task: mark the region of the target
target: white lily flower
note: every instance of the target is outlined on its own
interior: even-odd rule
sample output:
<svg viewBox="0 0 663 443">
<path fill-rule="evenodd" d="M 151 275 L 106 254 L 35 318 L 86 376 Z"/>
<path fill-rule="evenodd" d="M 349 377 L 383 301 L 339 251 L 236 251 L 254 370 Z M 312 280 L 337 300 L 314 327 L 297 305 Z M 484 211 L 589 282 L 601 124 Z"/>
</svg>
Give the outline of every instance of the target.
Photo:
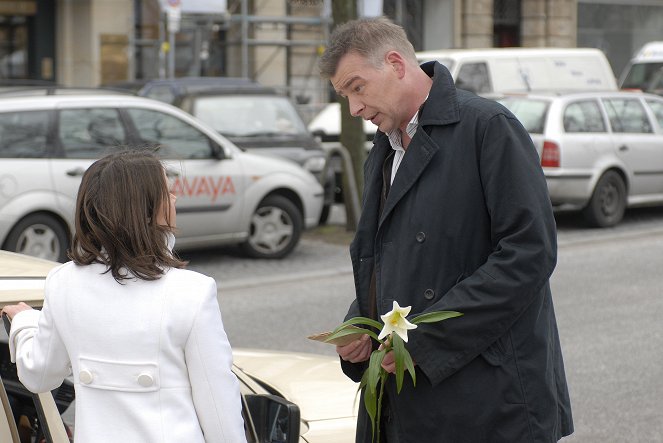
<svg viewBox="0 0 663 443">
<path fill-rule="evenodd" d="M 411 323 L 405 318 L 409 313 L 411 309 L 411 306 L 404 307 L 400 307 L 397 301 L 393 301 L 393 307 L 391 311 L 381 316 L 384 325 L 378 337 L 381 340 L 393 332 L 394 332 L 400 336 L 404 342 L 408 342 L 407 331 L 409 330 L 417 328 L 417 326 Z"/>
</svg>

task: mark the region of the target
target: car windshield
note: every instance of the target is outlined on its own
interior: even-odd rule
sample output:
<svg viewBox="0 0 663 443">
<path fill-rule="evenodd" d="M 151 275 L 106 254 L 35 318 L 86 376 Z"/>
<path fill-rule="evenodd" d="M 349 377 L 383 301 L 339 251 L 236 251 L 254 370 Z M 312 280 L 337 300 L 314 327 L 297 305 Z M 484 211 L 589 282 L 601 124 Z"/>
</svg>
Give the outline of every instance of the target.
<svg viewBox="0 0 663 443">
<path fill-rule="evenodd" d="M 645 63 L 635 64 L 632 66 L 621 87 L 624 88 L 640 89 L 644 91 L 659 90 L 663 89 L 663 62 L 659 62 L 657 63 Z"/>
<path fill-rule="evenodd" d="M 240 95 L 226 95 L 220 96 L 198 97 L 195 101 L 192 114 L 211 126 L 222 135 L 229 137 L 253 137 L 269 135 L 281 135 L 308 134 L 307 129 L 294 107 L 288 98 L 280 96 Z"/>
<path fill-rule="evenodd" d="M 518 98 L 514 97 L 509 97 L 497 100 L 508 108 L 520 121 L 529 133 L 543 134 L 544 130 L 545 122 L 549 105 L 549 101 L 540 99 Z"/>
</svg>

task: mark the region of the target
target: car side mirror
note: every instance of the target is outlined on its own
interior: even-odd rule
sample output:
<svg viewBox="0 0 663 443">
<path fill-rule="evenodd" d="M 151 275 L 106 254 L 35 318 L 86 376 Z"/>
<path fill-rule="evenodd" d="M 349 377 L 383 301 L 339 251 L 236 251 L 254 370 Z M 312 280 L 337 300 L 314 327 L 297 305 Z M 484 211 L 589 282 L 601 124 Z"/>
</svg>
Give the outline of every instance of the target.
<svg viewBox="0 0 663 443">
<path fill-rule="evenodd" d="M 298 406 L 280 397 L 273 395 L 259 395 L 251 394 L 245 396 L 246 401 L 257 435 L 259 443 L 297 443 L 299 440 L 300 426 L 300 412 Z"/>
</svg>

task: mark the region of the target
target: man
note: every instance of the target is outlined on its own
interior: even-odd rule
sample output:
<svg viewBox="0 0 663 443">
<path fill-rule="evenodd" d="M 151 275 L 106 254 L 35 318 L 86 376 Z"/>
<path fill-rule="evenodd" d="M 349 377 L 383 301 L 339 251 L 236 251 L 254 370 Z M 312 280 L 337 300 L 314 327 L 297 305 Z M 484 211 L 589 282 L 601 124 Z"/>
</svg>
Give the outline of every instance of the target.
<svg viewBox="0 0 663 443">
<path fill-rule="evenodd" d="M 350 249 L 355 278 L 356 298 L 346 317 L 367 316 L 375 318 L 391 309 L 393 300 L 412 308 L 412 314 L 443 310 L 460 311 L 464 316 L 437 323 L 421 324 L 409 333 L 407 346 L 417 367 L 416 388 L 407 375 L 401 393 L 397 394 L 393 375 L 387 380 L 382 420 L 387 443 L 553 442 L 573 432 L 571 410 L 549 283 L 556 261 L 556 229 L 546 185 L 535 149 L 529 136 L 516 118 L 499 104 L 456 89 L 447 68 L 434 62 L 418 65 L 414 51 L 402 28 L 383 18 L 357 20 L 337 27 L 319 64 L 322 77 L 329 78 L 338 94 L 348 99 L 351 114 L 373 122 L 379 128 L 365 166 L 365 185 L 362 214 Z M 358 382 L 373 348 L 367 335 L 349 344 L 337 347 L 345 374 Z M 357 442 L 371 442 L 371 423 L 362 407 L 358 421 Z M 393 355 L 387 353 L 382 367 L 394 373 Z"/>
</svg>

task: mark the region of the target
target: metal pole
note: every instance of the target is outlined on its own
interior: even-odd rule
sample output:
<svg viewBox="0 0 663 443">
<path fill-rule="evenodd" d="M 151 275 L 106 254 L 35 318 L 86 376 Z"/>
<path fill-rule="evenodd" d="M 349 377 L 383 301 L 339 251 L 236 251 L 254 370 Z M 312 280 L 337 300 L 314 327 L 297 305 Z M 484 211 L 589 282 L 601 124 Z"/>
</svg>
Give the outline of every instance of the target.
<svg viewBox="0 0 663 443">
<path fill-rule="evenodd" d="M 241 0 L 241 7 L 241 51 L 242 55 L 241 76 L 244 77 L 249 77 L 248 60 L 249 55 L 248 52 L 248 4 L 247 5 L 248 0 Z"/>
<path fill-rule="evenodd" d="M 169 45 L 168 58 L 168 78 L 173 79 L 175 71 L 175 32 L 169 29 L 168 34 Z"/>
</svg>

